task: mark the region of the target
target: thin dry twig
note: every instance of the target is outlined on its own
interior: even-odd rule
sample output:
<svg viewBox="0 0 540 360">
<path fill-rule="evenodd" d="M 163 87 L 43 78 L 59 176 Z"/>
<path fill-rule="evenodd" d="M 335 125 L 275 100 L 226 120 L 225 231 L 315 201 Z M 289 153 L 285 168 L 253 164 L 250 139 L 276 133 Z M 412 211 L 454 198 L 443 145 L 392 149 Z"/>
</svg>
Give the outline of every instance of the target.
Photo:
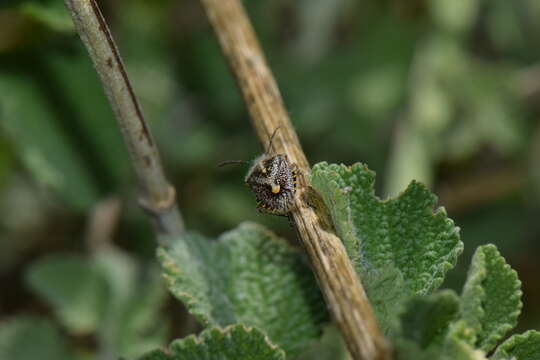
<svg viewBox="0 0 540 360">
<path fill-rule="evenodd" d="M 310 260 L 321 289 L 354 359 L 369 360 L 390 358 L 388 346 L 380 331 L 364 290 L 355 272 L 342 243 L 335 233 L 323 206 L 312 207 L 308 203 L 306 189 L 310 188 L 305 177 L 304 186 L 296 200 L 296 209 L 291 213 Z M 220 42 L 223 51 L 236 78 L 251 116 L 252 123 L 261 142 L 266 145 L 270 136 L 277 127 L 281 127 L 273 142 L 273 151 L 287 155 L 290 161 L 297 164 L 305 175 L 310 171 L 309 164 L 302 150 L 297 136 L 286 111 L 276 83 L 267 65 L 251 25 L 239 0 L 201 0 L 207 14 Z"/>
<path fill-rule="evenodd" d="M 95 0 L 65 0 L 65 4 L 69 10 L 79 34 L 84 43 L 98 73 L 107 96 L 115 114 L 139 181 L 141 189 L 139 200 L 142 207 L 152 216 L 154 227 L 158 235 L 176 235 L 181 233 L 184 227 L 180 213 L 176 204 L 175 188 L 170 185 L 165 176 L 159 155 L 149 128 L 145 121 L 141 109 L 129 80 L 119 52 L 107 25 Z"/>
</svg>

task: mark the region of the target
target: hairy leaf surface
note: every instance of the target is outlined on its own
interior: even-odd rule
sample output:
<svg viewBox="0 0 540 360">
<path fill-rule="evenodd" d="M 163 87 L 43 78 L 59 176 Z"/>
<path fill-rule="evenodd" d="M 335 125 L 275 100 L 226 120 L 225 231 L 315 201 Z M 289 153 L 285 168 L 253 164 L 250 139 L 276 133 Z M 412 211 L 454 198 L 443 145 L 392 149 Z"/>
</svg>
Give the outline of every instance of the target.
<svg viewBox="0 0 540 360">
<path fill-rule="evenodd" d="M 355 164 L 350 167 L 335 164 L 319 163 L 313 167 L 311 178 L 312 185 L 322 197 L 328 207 L 338 234 L 342 239 L 363 283 L 383 329 L 388 329 L 393 325 L 406 300 L 415 295 L 427 295 L 440 286 L 447 271 L 455 265 L 458 256 L 462 251 L 463 245 L 459 237 L 459 228 L 448 218 L 444 209 L 440 208 L 434 211 L 437 199 L 423 184 L 413 181 L 399 197 L 383 200 L 375 196 L 374 189 L 375 174 L 362 164 Z"/>
<path fill-rule="evenodd" d="M 270 343 L 268 338 L 259 330 L 252 328 L 247 328 L 241 325 L 234 325 L 223 329 L 215 328 L 211 328 L 204 331 L 197 337 L 192 335 L 184 339 L 173 341 L 167 350 L 156 350 L 142 357 L 138 360 L 254 360 L 285 360 L 285 354 L 282 350 Z"/>
<path fill-rule="evenodd" d="M 460 320 L 452 324 L 446 337 L 445 342 L 439 353 L 435 353 L 440 358 L 444 360 L 488 360 L 484 352 L 471 346 L 468 340 L 470 331 L 467 327 L 464 321 Z"/>
<path fill-rule="evenodd" d="M 474 255 L 462 295 L 461 316 L 471 331 L 471 344 L 487 352 L 491 350 L 504 335 L 517 324 L 517 318 L 522 308 L 520 282 L 515 271 L 507 264 L 494 245 L 479 246 Z"/>
<path fill-rule="evenodd" d="M 295 355 L 321 334 L 321 324 L 327 315 L 326 310 L 313 276 L 298 252 L 265 228 L 254 224 L 246 223 L 225 234 L 215 241 L 194 233 L 189 233 L 173 242 L 169 248 L 159 248 L 158 254 L 169 288 L 174 295 L 184 303 L 192 314 L 206 326 L 225 326 L 238 323 L 254 326 L 266 332 L 273 343 L 284 349 L 289 356 Z"/>
<path fill-rule="evenodd" d="M 415 299 L 407 304 L 407 310 L 401 317 L 402 331 L 404 337 L 415 342 L 422 348 L 426 348 L 435 344 L 439 344 L 443 342 L 445 334 L 451 322 L 457 317 L 459 308 L 459 297 L 452 290 L 443 290 L 433 294 L 428 297 L 423 297 Z"/>
<path fill-rule="evenodd" d="M 514 335 L 507 340 L 498 347 L 497 350 L 491 359 L 496 360 L 505 360 L 509 359 L 522 360 L 540 360 L 540 332 L 533 329 L 522 334 Z"/>
</svg>

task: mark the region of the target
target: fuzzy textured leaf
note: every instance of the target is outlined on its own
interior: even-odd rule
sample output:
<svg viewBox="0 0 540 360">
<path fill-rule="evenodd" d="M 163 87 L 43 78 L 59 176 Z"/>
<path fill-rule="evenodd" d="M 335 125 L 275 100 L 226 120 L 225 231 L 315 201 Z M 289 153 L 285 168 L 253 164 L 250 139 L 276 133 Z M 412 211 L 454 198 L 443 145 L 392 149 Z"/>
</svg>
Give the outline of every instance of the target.
<svg viewBox="0 0 540 360">
<path fill-rule="evenodd" d="M 468 339 L 470 336 L 470 330 L 466 325 L 464 321 L 460 320 L 452 324 L 446 337 L 444 345 L 436 357 L 431 358 L 439 358 L 443 360 L 487 360 L 485 353 L 481 350 L 476 349 L 469 343 Z"/>
<path fill-rule="evenodd" d="M 289 356 L 294 356 L 320 335 L 323 321 L 327 318 L 326 310 L 313 276 L 298 252 L 265 228 L 251 223 L 246 223 L 221 236 L 216 242 L 197 234 L 189 233 L 181 238 L 174 240 L 169 248 L 159 248 L 158 254 L 170 291 L 187 306 L 188 310 L 202 322 L 204 326 L 224 326 L 240 323 L 259 328 L 267 333 L 272 342 L 284 349 Z"/>
<path fill-rule="evenodd" d="M 393 340 L 396 351 L 395 352 L 400 360 L 428 360 L 440 358 L 450 350 L 454 354 L 457 347 L 458 351 L 461 347 L 458 342 L 453 341 L 461 339 L 453 339 L 449 347 L 448 334 L 459 313 L 459 297 L 453 290 L 443 290 L 425 297 L 417 297 L 407 303 L 406 310 L 400 317 L 401 323 L 401 328 L 399 333 L 394 333 Z M 465 350 L 465 354 L 469 353 Z M 469 359 L 466 355 L 465 359 Z"/>
<path fill-rule="evenodd" d="M 350 167 L 335 164 L 319 163 L 312 168 L 311 184 L 321 196 L 328 207 L 335 226 L 362 280 L 382 327 L 387 330 L 393 325 L 406 300 L 415 295 L 427 295 L 440 286 L 447 271 L 455 265 L 458 255 L 462 252 L 463 246 L 459 236 L 459 229 L 447 216 L 444 208 L 433 210 L 438 200 L 423 184 L 413 181 L 399 197 L 383 200 L 375 196 L 374 189 L 375 174 L 362 164 L 355 164 Z M 391 300 L 387 297 L 381 300 L 384 294 L 391 294 Z"/>
<path fill-rule="evenodd" d="M 422 348 L 441 343 L 444 341 L 444 336 L 451 322 L 458 316 L 459 304 L 459 296 L 450 290 L 443 290 L 433 294 L 428 297 L 421 297 L 414 299 L 407 304 L 407 311 L 401 316 L 402 332 L 404 337 L 415 342 Z"/>
<path fill-rule="evenodd" d="M 285 354 L 282 350 L 270 343 L 267 337 L 259 330 L 252 328 L 247 328 L 241 325 L 234 325 L 223 329 L 215 328 L 211 328 L 204 331 L 197 337 L 192 335 L 184 339 L 173 341 L 167 350 L 156 350 L 144 356 L 138 360 L 255 360 L 285 360 Z"/>
<path fill-rule="evenodd" d="M 344 341 L 338 328 L 333 324 L 326 326 L 323 334 L 318 342 L 311 346 L 298 357 L 297 360 L 351 360 Z"/>
<path fill-rule="evenodd" d="M 512 336 L 498 347 L 497 350 L 491 359 L 494 360 L 505 360 L 509 359 L 522 360 L 540 360 L 540 332 L 533 329 L 522 334 Z"/>
<path fill-rule="evenodd" d="M 467 326 L 471 331 L 472 336 L 470 337 L 471 345 L 489 352 L 504 335 L 517 324 L 517 318 L 522 308 L 520 282 L 515 271 L 507 264 L 494 245 L 479 246 L 474 255 L 462 295 L 461 316 Z"/>
</svg>

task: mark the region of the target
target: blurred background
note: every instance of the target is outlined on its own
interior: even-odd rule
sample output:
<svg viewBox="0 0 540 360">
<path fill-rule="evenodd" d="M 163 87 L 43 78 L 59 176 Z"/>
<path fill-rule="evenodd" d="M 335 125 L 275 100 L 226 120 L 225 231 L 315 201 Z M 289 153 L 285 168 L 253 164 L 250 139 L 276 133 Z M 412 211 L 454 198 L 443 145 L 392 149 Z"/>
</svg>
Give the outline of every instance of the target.
<svg viewBox="0 0 540 360">
<path fill-rule="evenodd" d="M 310 162 L 364 163 L 377 172 L 377 192 L 382 198 L 399 194 L 413 178 L 428 184 L 460 228 L 465 250 L 456 269 L 449 273 L 445 286 L 460 290 L 472 253 L 478 244 L 495 243 L 523 281 L 524 308 L 517 330 L 540 327 L 540 4 L 539 0 L 273 0 L 245 0 L 245 4 L 280 87 L 292 119 Z M 165 291 L 154 259 L 155 241 L 148 222 L 136 202 L 137 187 L 115 120 L 93 69 L 61 0 L 2 0 L 0 12 L 0 359 L 117 359 L 118 355 L 132 357 L 198 330 L 198 326 Z M 294 242 L 294 232 L 285 219 L 257 214 L 253 198 L 243 183 L 246 166 L 216 168 L 222 160 L 254 158 L 263 151 L 249 125 L 246 109 L 199 3 L 195 0 L 124 1 L 100 0 L 100 4 L 115 37 L 135 89 L 162 154 L 166 172 L 177 189 L 180 207 L 188 228 L 214 237 L 246 220 L 262 223 Z"/>
</svg>

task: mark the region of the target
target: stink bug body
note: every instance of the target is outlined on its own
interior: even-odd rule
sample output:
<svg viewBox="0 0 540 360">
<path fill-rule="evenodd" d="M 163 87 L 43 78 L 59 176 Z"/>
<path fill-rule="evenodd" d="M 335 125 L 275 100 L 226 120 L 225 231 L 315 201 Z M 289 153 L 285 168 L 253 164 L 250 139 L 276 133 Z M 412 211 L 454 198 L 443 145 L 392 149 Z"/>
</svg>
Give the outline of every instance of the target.
<svg viewBox="0 0 540 360">
<path fill-rule="evenodd" d="M 297 177 L 297 166 L 289 163 L 286 155 L 282 154 L 269 154 L 273 138 L 279 128 L 277 128 L 271 136 L 268 147 L 264 154 L 255 159 L 245 178 L 245 183 L 253 192 L 257 201 L 257 209 L 261 212 L 285 216 L 292 210 L 296 193 Z M 221 164 L 244 162 L 242 161 L 229 161 Z"/>
<path fill-rule="evenodd" d="M 290 212 L 294 203 L 294 198 L 296 191 L 297 176 L 296 171 L 296 166 L 291 166 L 288 161 L 286 156 L 281 154 L 273 155 L 265 154 L 254 160 L 254 163 L 246 175 L 245 182 L 254 194 L 257 201 L 259 211 L 279 215 L 285 215 Z"/>
</svg>

